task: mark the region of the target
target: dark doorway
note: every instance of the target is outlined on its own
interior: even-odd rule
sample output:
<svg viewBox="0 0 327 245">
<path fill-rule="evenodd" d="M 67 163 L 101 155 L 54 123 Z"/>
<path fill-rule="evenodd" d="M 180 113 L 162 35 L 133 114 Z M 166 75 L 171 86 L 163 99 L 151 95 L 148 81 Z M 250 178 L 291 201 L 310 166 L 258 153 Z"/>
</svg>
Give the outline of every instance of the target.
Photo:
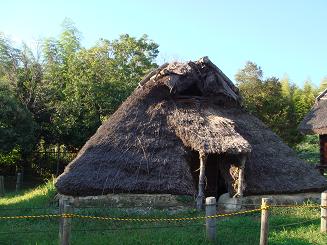
<svg viewBox="0 0 327 245">
<path fill-rule="evenodd" d="M 218 198 L 223 194 L 228 192 L 228 184 L 223 173 L 222 174 L 223 169 L 220 165 L 224 164 L 223 158 L 221 155 L 215 154 L 210 154 L 207 159 L 206 170 L 205 172 L 207 180 L 207 184 L 205 192 L 206 197 L 207 196 L 214 196 Z"/>
<path fill-rule="evenodd" d="M 229 169 L 227 166 L 223 166 L 226 164 L 226 157 L 224 154 L 220 155 L 216 154 L 209 154 L 207 160 L 205 173 L 206 177 L 205 194 L 206 197 L 210 196 L 214 196 L 218 199 L 221 195 L 228 192 L 228 183 L 227 181 L 231 178 L 228 178 L 229 173 Z M 194 185 L 198 190 L 199 171 L 199 167 L 200 163 L 199 158 L 199 153 L 196 151 L 189 151 L 186 157 L 193 177 Z M 222 173 L 225 171 L 227 173 Z"/>
</svg>

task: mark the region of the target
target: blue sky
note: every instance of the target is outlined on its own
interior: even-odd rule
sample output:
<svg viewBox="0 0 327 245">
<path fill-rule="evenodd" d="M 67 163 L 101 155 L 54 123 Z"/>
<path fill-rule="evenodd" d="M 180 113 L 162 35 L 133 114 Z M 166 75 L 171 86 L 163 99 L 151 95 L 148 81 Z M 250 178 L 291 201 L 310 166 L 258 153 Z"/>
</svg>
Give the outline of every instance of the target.
<svg viewBox="0 0 327 245">
<path fill-rule="evenodd" d="M 282 77 L 287 73 L 291 80 L 301 86 L 306 79 L 311 79 L 314 84 L 318 85 L 323 77 L 327 76 L 327 0 L 276 0 L 272 1 L 252 0 L 246 1 L 238 0 L 222 1 L 196 0 L 181 1 L 121 0 L 114 1 L 104 0 L 81 1 L 73 0 L 50 0 L 29 1 L 7 0 L 1 2 L 0 30 L 9 36 L 18 43 L 23 40 L 29 43 L 41 38 L 59 35 L 61 28 L 61 24 L 65 17 L 72 19 L 83 35 L 82 44 L 87 47 L 91 46 L 100 38 L 114 39 L 124 32 L 138 37 L 145 33 L 160 45 L 160 54 L 157 62 L 169 61 L 174 59 L 185 60 L 195 60 L 206 55 L 217 65 L 233 80 L 236 72 L 249 60 L 253 61 L 262 67 L 265 76 L 273 76 Z"/>
</svg>

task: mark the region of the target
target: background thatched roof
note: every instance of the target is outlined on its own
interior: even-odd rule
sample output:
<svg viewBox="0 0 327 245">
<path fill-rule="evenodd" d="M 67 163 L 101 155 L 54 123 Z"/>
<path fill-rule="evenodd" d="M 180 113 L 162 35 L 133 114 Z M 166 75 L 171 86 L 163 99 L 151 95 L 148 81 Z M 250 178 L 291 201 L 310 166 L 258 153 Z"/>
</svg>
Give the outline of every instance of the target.
<svg viewBox="0 0 327 245">
<path fill-rule="evenodd" d="M 196 194 L 196 188 L 187 157 L 192 150 L 215 154 L 226 153 L 236 155 L 242 153 L 248 154 L 245 173 L 246 185 L 245 194 L 274 193 L 289 193 L 309 191 L 320 191 L 327 187 L 326 181 L 314 167 L 297 158 L 296 154 L 259 120 L 242 109 L 241 104 L 241 98 L 237 89 L 224 74 L 205 57 L 197 62 L 167 64 L 145 78 L 133 93 L 108 120 L 102 125 L 81 150 L 76 158 L 66 168 L 63 174 L 57 179 L 56 186 L 60 193 L 75 196 L 97 195 L 122 192 L 147 193 Z M 230 194 L 235 193 L 235 186 L 229 172 L 230 163 L 222 165 Z"/>
<path fill-rule="evenodd" d="M 300 131 L 306 134 L 327 134 L 327 88 L 325 91 L 318 96 L 316 100 L 314 105 L 310 111 L 305 117 L 301 123 L 299 127 Z"/>
</svg>

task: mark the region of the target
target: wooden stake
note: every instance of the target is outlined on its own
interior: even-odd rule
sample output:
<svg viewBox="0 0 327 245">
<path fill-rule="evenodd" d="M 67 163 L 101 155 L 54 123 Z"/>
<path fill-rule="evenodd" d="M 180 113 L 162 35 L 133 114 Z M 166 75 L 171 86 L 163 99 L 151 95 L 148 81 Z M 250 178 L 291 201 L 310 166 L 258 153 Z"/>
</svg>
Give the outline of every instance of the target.
<svg viewBox="0 0 327 245">
<path fill-rule="evenodd" d="M 59 214 L 64 214 L 64 209 L 65 205 L 68 205 L 68 201 L 64 196 L 60 196 L 59 199 Z M 59 221 L 59 244 L 61 244 L 62 239 L 63 241 L 62 235 L 63 237 L 63 224 L 64 218 L 60 218 Z"/>
<path fill-rule="evenodd" d="M 22 173 L 18 172 L 20 173 L 17 173 L 16 180 L 16 192 L 17 192 L 21 189 L 22 177 Z"/>
<path fill-rule="evenodd" d="M 207 239 L 210 241 L 215 241 L 216 239 L 216 219 L 214 218 L 207 218 L 206 221 L 206 229 Z M 216 214 L 216 198 L 214 197 L 207 197 L 206 200 L 206 216 L 212 216 Z"/>
<path fill-rule="evenodd" d="M 71 236 L 71 218 L 70 218 L 64 217 L 66 218 L 63 218 L 62 232 L 62 236 L 60 238 L 60 245 L 69 245 L 71 244 L 70 240 Z M 64 214 L 71 214 L 73 211 L 72 205 L 66 204 L 64 206 Z"/>
<path fill-rule="evenodd" d="M 237 196 L 239 197 L 243 197 L 244 183 L 244 177 L 245 167 L 246 157 L 244 154 L 241 159 L 241 162 L 239 172 L 238 185 Z"/>
<path fill-rule="evenodd" d="M 321 193 L 321 231 L 322 233 L 326 233 L 327 231 L 327 191 L 325 191 Z"/>
<path fill-rule="evenodd" d="M 205 166 L 207 158 L 207 157 L 204 153 L 200 152 L 199 154 L 200 162 L 200 171 L 199 176 L 198 191 L 198 195 L 196 201 L 197 210 L 199 210 L 203 209 L 204 192 L 205 182 Z"/>
<path fill-rule="evenodd" d="M 261 212 L 261 222 L 260 239 L 260 245 L 267 245 L 268 243 L 269 224 L 269 219 L 268 221 L 269 215 L 268 206 L 270 202 L 270 199 L 268 198 L 262 198 L 262 204 L 261 208 L 263 208 Z"/>
<path fill-rule="evenodd" d="M 0 176 L 0 197 L 5 195 L 4 182 L 4 176 Z"/>
</svg>

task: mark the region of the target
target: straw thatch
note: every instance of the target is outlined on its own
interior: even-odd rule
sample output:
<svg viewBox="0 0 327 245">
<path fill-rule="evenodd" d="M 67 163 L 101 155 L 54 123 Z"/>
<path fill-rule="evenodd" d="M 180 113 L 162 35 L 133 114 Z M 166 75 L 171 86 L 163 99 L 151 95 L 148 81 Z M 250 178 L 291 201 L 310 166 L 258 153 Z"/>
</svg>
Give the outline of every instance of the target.
<svg viewBox="0 0 327 245">
<path fill-rule="evenodd" d="M 299 129 L 302 133 L 307 134 L 317 134 L 322 135 L 327 134 L 327 89 L 319 95 L 316 100 L 315 103 L 310 111 L 305 117 L 301 123 L 299 127 Z"/>
<path fill-rule="evenodd" d="M 238 168 L 241 155 L 247 154 L 244 195 L 266 193 L 289 193 L 324 190 L 327 186 L 326 181 L 314 167 L 297 158 L 296 154 L 259 120 L 245 111 L 241 105 L 242 101 L 237 88 L 233 84 L 207 57 L 195 62 L 166 64 L 148 75 L 134 92 L 106 122 L 102 125 L 81 150 L 76 158 L 66 168 L 63 174 L 57 179 L 56 186 L 60 193 L 75 196 L 99 195 L 110 193 L 165 193 L 194 195 L 196 191 L 200 152 L 209 156 L 207 166 L 208 185 L 213 182 L 224 184 L 231 195 L 237 191 Z M 216 176 L 215 181 L 209 176 Z"/>
</svg>

